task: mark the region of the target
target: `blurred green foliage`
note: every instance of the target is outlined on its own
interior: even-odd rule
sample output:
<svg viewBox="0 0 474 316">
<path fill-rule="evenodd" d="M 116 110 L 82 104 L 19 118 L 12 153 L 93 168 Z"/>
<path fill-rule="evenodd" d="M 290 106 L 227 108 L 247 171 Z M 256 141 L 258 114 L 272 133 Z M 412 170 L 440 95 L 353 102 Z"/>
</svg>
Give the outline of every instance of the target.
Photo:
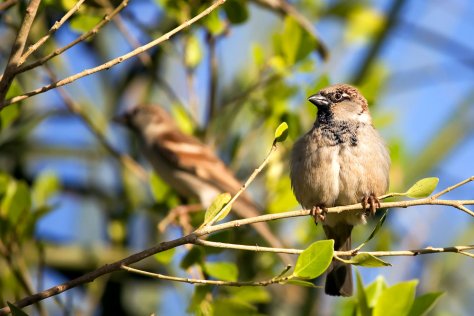
<svg viewBox="0 0 474 316">
<path fill-rule="evenodd" d="M 312 1 L 228 0 L 225 5 L 160 46 L 143 54 L 149 58 L 135 58 L 114 69 L 67 86 L 66 90 L 113 147 L 121 148 L 147 167 L 133 137 L 113 127 L 108 118 L 126 107 L 140 102 L 157 103 L 169 110 L 182 130 L 208 143 L 242 180 L 262 161 L 275 137 L 280 143 L 269 164 L 248 191 L 269 214 L 286 211 L 299 207 L 292 194 L 288 175 L 288 153 L 294 141 L 310 127 L 317 111 L 305 98 L 333 82 L 332 64 L 323 61 L 317 48 L 323 40 L 308 30 L 307 25 L 323 20 L 338 24 L 342 35 L 329 45 L 329 54 L 341 54 L 352 45 L 366 45 L 368 50 L 377 49 L 376 42 L 386 39 L 387 16 L 368 1 Z M 74 263 L 64 268 L 62 256 L 44 256 L 43 252 L 62 242 L 74 252 L 80 241 L 48 240 L 35 234 L 39 220 L 58 209 L 61 201 L 73 201 L 82 214 L 97 208 L 104 224 L 92 246 L 108 245 L 99 251 L 105 259 L 113 249 L 128 254 L 136 250 L 135 234 L 141 236 L 140 249 L 157 242 L 174 238 L 212 218 L 230 200 L 226 194 L 205 212 L 181 212 L 163 232 L 157 228 L 170 211 L 196 201 L 179 195 L 152 171 L 147 184 L 118 162 L 90 133 L 84 120 L 67 110 L 61 97 L 54 91 L 5 108 L 0 113 L 0 302 L 4 305 L 33 291 L 30 285 L 35 270 L 52 267 L 67 277 L 87 272 L 91 264 L 86 255 L 74 257 Z M 306 249 L 297 261 L 289 284 L 268 287 L 216 288 L 208 286 L 170 287 L 163 282 L 152 280 L 159 291 L 171 291 L 189 303 L 177 309 L 198 315 L 286 314 L 306 315 L 321 308 L 326 301 L 317 287 L 321 280 L 308 282 L 322 274 L 330 262 L 333 252 L 331 241 L 314 241 L 323 238 L 310 219 L 271 223 L 271 228 L 288 246 Z M 118 20 L 113 20 L 94 37 L 49 62 L 48 66 L 61 77 L 89 67 L 90 62 L 99 64 L 157 36 L 188 20 L 209 6 L 211 1 L 160 0 L 138 4 L 131 1 Z M 196 247 L 162 252 L 142 264 L 148 269 L 175 275 L 191 275 L 231 281 L 272 279 L 284 269 L 277 256 L 271 254 Z M 411 154 L 402 138 L 386 139 L 392 156 L 391 192 L 399 192 L 434 169 L 472 129 L 472 122 L 463 114 L 471 104 L 463 99 L 459 108 L 416 154 Z M 359 275 L 357 294 L 353 299 L 329 304 L 330 315 L 425 315 L 442 295 L 437 291 L 415 296 L 416 280 L 401 282 L 389 287 L 381 277 L 364 288 Z M 63 28 L 67 34 L 59 32 L 32 56 L 32 60 L 46 55 L 80 33 L 89 32 L 121 1 L 87 1 Z M 380 100 L 392 70 L 374 55 L 364 66 L 366 71 L 358 86 L 369 101 L 376 126 L 383 130 L 394 125 L 397 113 L 380 109 Z M 143 279 L 122 275 L 101 281 L 99 289 L 84 287 L 85 295 L 94 299 L 92 308 L 105 314 L 114 305 L 123 313 L 133 315 L 141 303 L 119 304 L 124 288 L 148 289 Z M 42 3 L 28 42 L 33 43 L 46 33 L 53 23 L 72 7 L 75 1 L 49 1 Z M 24 10 L 24 2 L 2 13 L 2 64 L 10 49 Z M 9 98 L 49 83 L 41 66 L 17 77 L 7 94 Z M 254 245 L 265 244 L 253 230 L 243 227 L 211 236 L 207 240 Z M 386 225 L 379 232 L 380 224 L 376 228 L 377 236 L 368 247 L 389 250 L 399 236 Z M 411 197 L 429 196 L 438 182 L 431 178 L 403 193 Z M 358 255 L 351 263 L 374 267 L 388 264 L 376 258 Z M 86 216 L 72 222 L 86 222 L 78 234 L 85 240 L 94 225 Z M 234 33 L 250 24 L 244 40 L 230 45 Z M 141 215 L 147 220 L 139 230 L 133 225 Z M 146 6 L 152 18 L 141 18 L 139 12 Z M 45 138 L 37 136 L 41 128 L 49 129 Z M 457 262 L 448 268 L 451 276 L 456 270 Z M 160 301 L 159 312 L 170 302 Z M 442 271 L 441 267 L 434 266 L 432 271 Z M 54 172 L 43 166 L 54 166 Z M 245 62 L 237 62 L 242 55 Z"/>
</svg>

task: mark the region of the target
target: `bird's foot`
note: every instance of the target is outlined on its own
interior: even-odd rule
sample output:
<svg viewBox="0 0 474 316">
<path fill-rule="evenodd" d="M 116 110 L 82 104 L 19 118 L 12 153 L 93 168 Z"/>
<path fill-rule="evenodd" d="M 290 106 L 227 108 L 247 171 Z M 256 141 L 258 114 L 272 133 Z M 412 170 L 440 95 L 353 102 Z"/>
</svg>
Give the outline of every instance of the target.
<svg viewBox="0 0 474 316">
<path fill-rule="evenodd" d="M 314 206 L 311 210 L 311 215 L 313 216 L 316 226 L 318 223 L 319 222 L 324 222 L 326 218 L 327 210 L 327 208 L 318 206 Z"/>
<path fill-rule="evenodd" d="M 373 194 L 372 194 L 363 197 L 362 202 L 361 202 L 363 210 L 366 211 L 368 211 L 370 215 L 375 215 L 377 208 L 380 208 L 381 206 L 380 202 L 377 197 Z M 369 209 L 367 210 L 367 206 L 369 206 Z"/>
</svg>

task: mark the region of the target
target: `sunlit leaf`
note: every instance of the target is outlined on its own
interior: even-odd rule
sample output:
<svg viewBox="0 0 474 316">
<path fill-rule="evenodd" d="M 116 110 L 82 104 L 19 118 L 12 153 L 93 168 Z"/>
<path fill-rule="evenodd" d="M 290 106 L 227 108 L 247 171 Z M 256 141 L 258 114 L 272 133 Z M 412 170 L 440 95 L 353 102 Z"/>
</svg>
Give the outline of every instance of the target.
<svg viewBox="0 0 474 316">
<path fill-rule="evenodd" d="M 0 173 L 0 196 L 7 190 L 8 184 L 10 180 L 10 176 L 8 174 Z"/>
<path fill-rule="evenodd" d="M 362 266 L 367 267 L 376 267 L 391 266 L 391 264 L 384 261 L 370 254 L 366 253 L 360 253 L 362 254 L 357 254 L 357 255 L 348 260 L 341 260 L 344 262 L 350 264 Z"/>
<path fill-rule="evenodd" d="M 368 305 L 371 307 L 373 307 L 377 301 L 382 292 L 388 287 L 386 283 L 384 278 L 382 276 L 378 276 L 375 281 L 368 285 L 365 289 Z"/>
<path fill-rule="evenodd" d="M 353 41 L 366 39 L 372 36 L 378 32 L 383 25 L 384 21 L 384 16 L 378 11 L 370 7 L 360 6 L 355 9 L 350 11 L 348 18 L 348 25 L 345 29 L 347 30 L 347 39 Z"/>
<path fill-rule="evenodd" d="M 260 44 L 256 43 L 255 42 L 252 46 L 252 54 L 254 61 L 254 62 L 258 69 L 259 68 L 263 67 L 266 61 L 265 58 L 265 53 L 262 46 Z"/>
<path fill-rule="evenodd" d="M 27 185 L 24 181 L 10 181 L 7 187 L 3 200 L 1 204 L 1 209 L 2 215 L 8 215 L 8 217 L 12 223 L 17 223 L 18 218 L 26 211 L 31 207 L 31 199 L 29 189 Z"/>
<path fill-rule="evenodd" d="M 318 287 L 314 284 L 310 282 L 305 280 L 297 279 L 292 278 L 282 283 L 285 284 L 289 284 L 301 286 L 315 288 L 317 288 Z"/>
<path fill-rule="evenodd" d="M 267 303 L 272 301 L 272 297 L 266 288 L 262 287 L 229 287 L 225 289 L 239 300 L 250 303 Z"/>
<path fill-rule="evenodd" d="M 223 8 L 226 13 L 227 17 L 231 23 L 235 24 L 239 24 L 245 22 L 248 18 L 249 15 L 248 10 L 246 3 L 248 3 L 246 1 L 238 0 L 227 0 L 226 3 Z"/>
<path fill-rule="evenodd" d="M 225 29 L 225 23 L 220 18 L 217 10 L 216 10 L 212 12 L 211 12 L 207 17 L 203 19 L 203 23 L 211 33 L 215 36 L 216 36 L 222 33 Z"/>
<path fill-rule="evenodd" d="M 197 37 L 193 35 L 191 35 L 187 37 L 185 49 L 185 65 L 190 68 L 194 68 L 199 65 L 202 59 L 202 51 L 200 43 Z"/>
<path fill-rule="evenodd" d="M 82 14 L 71 17 L 70 28 L 80 33 L 84 33 L 89 31 L 93 29 L 102 19 L 104 17 L 100 16 L 95 16 L 88 13 L 89 14 Z"/>
<path fill-rule="evenodd" d="M 409 316 L 420 316 L 427 315 L 427 314 L 434 306 L 438 300 L 444 293 L 442 292 L 432 292 L 434 293 L 429 293 L 416 297 L 410 311 Z"/>
<path fill-rule="evenodd" d="M 228 193 L 222 193 L 217 196 L 213 201 L 206 211 L 203 225 L 207 224 L 210 221 L 218 214 L 231 199 L 231 195 Z M 228 213 L 229 213 L 231 208 L 229 206 L 226 211 L 222 213 L 216 221 L 219 221 L 226 217 Z"/>
<path fill-rule="evenodd" d="M 301 253 L 298 258 L 296 264 L 293 274 L 294 276 L 305 279 L 313 279 L 317 277 L 327 270 L 331 262 L 333 257 L 334 247 L 334 240 L 323 240 L 321 241 L 317 241 L 312 244 Z"/>
<path fill-rule="evenodd" d="M 425 178 L 418 181 L 409 189 L 406 193 L 407 196 L 413 198 L 421 198 L 428 197 L 436 188 L 439 181 L 439 178 L 435 177 L 431 177 L 429 178 Z"/>
<path fill-rule="evenodd" d="M 172 260 L 175 253 L 176 248 L 171 248 L 171 249 L 157 253 L 153 256 L 158 262 L 164 265 L 166 265 L 170 264 Z"/>
<path fill-rule="evenodd" d="M 360 274 L 359 271 L 356 271 L 356 275 L 357 295 L 357 307 L 361 315 L 362 316 L 371 316 L 371 309 L 369 308 L 367 295 L 366 290 L 363 285 L 362 279 Z"/>
<path fill-rule="evenodd" d="M 203 261 L 204 254 L 204 250 L 200 247 L 194 247 L 189 251 L 188 251 L 181 261 L 180 263 L 180 267 L 185 270 L 195 264 L 200 263 Z"/>
<path fill-rule="evenodd" d="M 189 114 L 182 106 L 174 105 L 171 107 L 171 111 L 172 115 L 180 129 L 182 131 L 190 135 L 192 135 L 194 131 L 195 127 L 195 125 L 192 119 Z"/>
<path fill-rule="evenodd" d="M 388 288 L 381 294 L 374 307 L 373 312 L 373 316 L 389 316 L 408 315 L 415 299 L 415 291 L 418 281 L 413 279 L 412 281 L 408 281 L 399 283 L 393 286 Z"/>
<path fill-rule="evenodd" d="M 274 141 L 277 142 L 281 142 L 285 141 L 288 135 L 288 125 L 286 122 L 282 122 L 277 128 L 275 131 L 274 136 Z"/>
<path fill-rule="evenodd" d="M 33 185 L 32 192 L 32 199 L 35 206 L 41 206 L 47 204 L 49 198 L 53 196 L 58 190 L 60 186 L 59 180 L 55 172 L 47 170 L 47 171 L 41 173 L 36 179 Z"/>
<path fill-rule="evenodd" d="M 207 274 L 214 278 L 219 280 L 230 281 L 237 281 L 238 275 L 238 269 L 236 264 L 231 262 L 206 262 L 204 265 L 204 269 Z"/>
<path fill-rule="evenodd" d="M 28 316 L 24 311 L 17 307 L 13 304 L 9 302 L 7 302 L 7 303 L 10 308 L 11 312 L 13 316 Z"/>
</svg>

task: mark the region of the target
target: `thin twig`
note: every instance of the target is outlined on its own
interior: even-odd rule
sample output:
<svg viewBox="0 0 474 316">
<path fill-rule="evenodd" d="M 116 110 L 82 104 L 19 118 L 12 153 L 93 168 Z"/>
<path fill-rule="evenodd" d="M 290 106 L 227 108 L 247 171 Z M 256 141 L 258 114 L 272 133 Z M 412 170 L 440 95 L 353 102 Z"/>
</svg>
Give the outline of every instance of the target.
<svg viewBox="0 0 474 316">
<path fill-rule="evenodd" d="M 225 0 L 218 0 L 211 5 L 211 6 L 190 20 L 183 23 L 174 29 L 160 37 L 128 53 L 113 59 L 96 67 L 85 70 L 76 74 L 42 87 L 4 101 L 0 103 L 0 110 L 9 105 L 21 101 L 30 97 L 50 90 L 62 86 L 69 84 L 79 79 L 97 72 L 108 69 L 149 49 L 169 39 L 184 28 L 188 27 L 214 10 L 225 2 Z"/>
<path fill-rule="evenodd" d="M 458 183 L 443 190 L 431 196 L 431 199 L 436 199 L 445 194 L 459 187 L 472 181 L 474 181 L 474 176 L 471 176 L 471 177 L 464 180 Z"/>
<path fill-rule="evenodd" d="M 120 270 L 124 265 L 127 266 L 142 260 L 157 253 L 187 244 L 195 244 L 197 238 L 220 231 L 254 223 L 263 222 L 279 219 L 295 217 L 307 216 L 311 214 L 311 210 L 294 211 L 281 213 L 261 215 L 253 218 L 249 218 L 231 221 L 226 223 L 203 227 L 188 235 L 169 241 L 161 243 L 155 246 L 90 272 L 77 278 L 43 291 L 19 300 L 14 304 L 19 308 L 27 306 L 49 297 L 54 296 L 79 285 L 90 282 L 101 276 Z M 474 205 L 474 200 L 432 200 L 430 197 L 416 200 L 380 203 L 380 208 L 405 208 L 420 205 L 443 205 L 447 206 Z M 426 253 L 449 252 L 457 252 L 471 257 L 467 250 L 473 249 L 473 246 L 460 246 L 456 247 L 436 248 L 429 247 L 421 250 L 396 252 L 392 251 L 382 252 L 377 252 L 379 256 L 401 255 L 412 256 Z M 358 212 L 362 212 L 362 204 L 353 204 L 353 205 L 333 207 L 327 209 L 327 213 Z M 5 315 L 10 313 L 10 308 L 7 306 L 0 310 L 0 315 Z M 336 255 L 350 255 L 354 253 L 350 251 L 346 253 L 336 252 Z"/>
<path fill-rule="evenodd" d="M 16 74 L 18 74 L 37 67 L 45 63 L 56 56 L 61 54 L 70 48 L 83 41 L 97 34 L 102 27 L 109 23 L 111 19 L 128 5 L 129 0 L 123 0 L 110 14 L 106 14 L 100 22 L 96 25 L 89 31 L 83 34 L 73 41 L 62 47 L 53 51 L 53 52 L 35 61 L 30 64 L 24 65 L 20 67 L 16 70 Z"/>
<path fill-rule="evenodd" d="M 19 60 L 23 52 L 30 30 L 38 9 L 41 0 L 31 0 L 26 9 L 25 15 L 12 48 L 4 73 L 0 80 L 0 102 L 4 101 L 8 90 L 15 76 L 18 65 Z"/>
<path fill-rule="evenodd" d="M 30 55 L 34 52 L 50 38 L 75 12 L 77 12 L 85 0 L 78 0 L 78 1 L 60 20 L 55 22 L 53 26 L 49 29 L 48 33 L 39 40 L 34 44 L 30 46 L 29 47 L 26 52 L 22 55 L 19 61 L 18 66 L 22 65 Z"/>
<path fill-rule="evenodd" d="M 276 149 L 277 148 L 276 144 L 273 144 L 271 148 L 266 157 L 260 166 L 253 171 L 253 172 L 239 190 L 232 198 L 229 202 L 229 203 L 224 206 L 221 211 L 218 212 L 204 227 L 208 226 L 212 226 L 221 216 L 222 214 L 226 214 L 233 204 L 237 199 L 253 181 L 255 178 L 267 164 L 272 154 Z"/>
<path fill-rule="evenodd" d="M 18 3 L 18 0 L 7 0 L 1 3 L 0 4 L 0 11 L 5 11 L 9 9 L 11 7 Z"/>
<path fill-rule="evenodd" d="M 395 251 L 356 251 L 352 250 L 346 251 L 334 251 L 334 256 L 354 256 L 358 254 L 369 254 L 377 257 L 396 256 L 414 256 L 423 254 L 444 253 L 455 253 L 466 254 L 470 256 L 474 255 L 465 251 L 474 250 L 474 245 L 468 245 L 466 246 L 436 247 L 428 247 L 420 249 Z M 280 248 L 265 247 L 248 245 L 214 242 L 201 239 L 196 239 L 194 243 L 198 245 L 217 248 L 243 250 L 257 252 L 282 253 L 299 255 L 304 251 L 300 249 Z"/>
<path fill-rule="evenodd" d="M 158 279 L 162 279 L 167 280 L 178 282 L 194 284 L 212 285 L 219 286 L 233 286 L 237 287 L 246 286 L 265 286 L 273 284 L 280 283 L 290 280 L 292 276 L 283 277 L 262 281 L 240 281 L 242 282 L 234 281 L 210 280 L 201 279 L 187 278 L 177 277 L 154 273 L 149 272 L 133 268 L 123 265 L 121 268 L 126 271 Z"/>
<path fill-rule="evenodd" d="M 304 250 L 297 249 L 283 248 L 263 247 L 256 245 L 254 246 L 250 245 L 246 245 L 226 243 L 209 241 L 201 239 L 196 239 L 194 243 L 197 245 L 212 247 L 217 248 L 229 249 L 244 250 L 258 252 L 284 253 L 291 254 L 299 254 Z"/>
<path fill-rule="evenodd" d="M 143 167 L 127 154 L 122 154 L 115 149 L 109 142 L 104 134 L 101 130 L 87 114 L 83 112 L 82 108 L 76 104 L 72 98 L 68 94 L 64 88 L 58 87 L 57 91 L 62 98 L 69 111 L 81 118 L 91 132 L 108 153 L 116 159 L 126 168 L 136 175 L 141 180 L 146 183 L 148 182 L 148 173 L 143 168 Z M 45 69 L 50 77 L 54 80 L 55 75 L 50 68 L 45 65 Z"/>
</svg>

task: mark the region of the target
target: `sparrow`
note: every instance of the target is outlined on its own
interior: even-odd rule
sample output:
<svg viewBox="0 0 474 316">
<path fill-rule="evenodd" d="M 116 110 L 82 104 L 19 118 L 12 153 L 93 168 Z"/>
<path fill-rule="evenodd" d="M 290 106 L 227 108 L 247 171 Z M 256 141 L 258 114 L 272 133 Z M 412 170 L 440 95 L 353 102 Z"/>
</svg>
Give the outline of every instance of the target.
<svg viewBox="0 0 474 316">
<path fill-rule="evenodd" d="M 325 88 L 307 99 L 318 108 L 317 116 L 312 128 L 304 135 L 296 141 L 291 152 L 290 173 L 292 189 L 297 200 L 306 209 L 313 209 L 316 223 L 321 220 L 326 237 L 334 240 L 334 250 L 339 251 L 347 251 L 351 249 L 351 232 L 354 225 L 366 223 L 366 212 L 356 213 L 327 213 L 323 210 L 329 207 L 353 204 L 361 202 L 364 210 L 370 205 L 371 213 L 375 213 L 376 207 L 379 203 L 376 197 L 386 193 L 389 183 L 390 156 L 384 141 L 372 124 L 367 101 L 356 88 L 347 84 L 337 84 Z M 351 265 L 334 259 L 327 271 L 325 287 L 326 294 L 337 296 L 351 296 L 353 291 Z"/>
<path fill-rule="evenodd" d="M 216 196 L 221 193 L 226 192 L 235 195 L 242 185 L 234 175 L 232 171 L 228 169 L 221 159 L 217 157 L 211 149 L 196 138 L 181 131 L 171 116 L 161 106 L 143 105 L 138 105 L 131 108 L 114 120 L 127 126 L 137 134 L 144 155 L 158 175 L 166 182 L 180 195 L 186 198 L 197 198 L 205 209 L 210 206 Z M 248 218 L 260 215 L 263 211 L 245 192 L 235 201 L 232 208 L 239 217 Z M 282 248 L 283 244 L 273 233 L 266 223 L 257 223 L 253 225 L 257 232 L 273 247 Z M 291 263 L 289 255 L 283 254 L 282 258 L 285 263 Z"/>
</svg>

